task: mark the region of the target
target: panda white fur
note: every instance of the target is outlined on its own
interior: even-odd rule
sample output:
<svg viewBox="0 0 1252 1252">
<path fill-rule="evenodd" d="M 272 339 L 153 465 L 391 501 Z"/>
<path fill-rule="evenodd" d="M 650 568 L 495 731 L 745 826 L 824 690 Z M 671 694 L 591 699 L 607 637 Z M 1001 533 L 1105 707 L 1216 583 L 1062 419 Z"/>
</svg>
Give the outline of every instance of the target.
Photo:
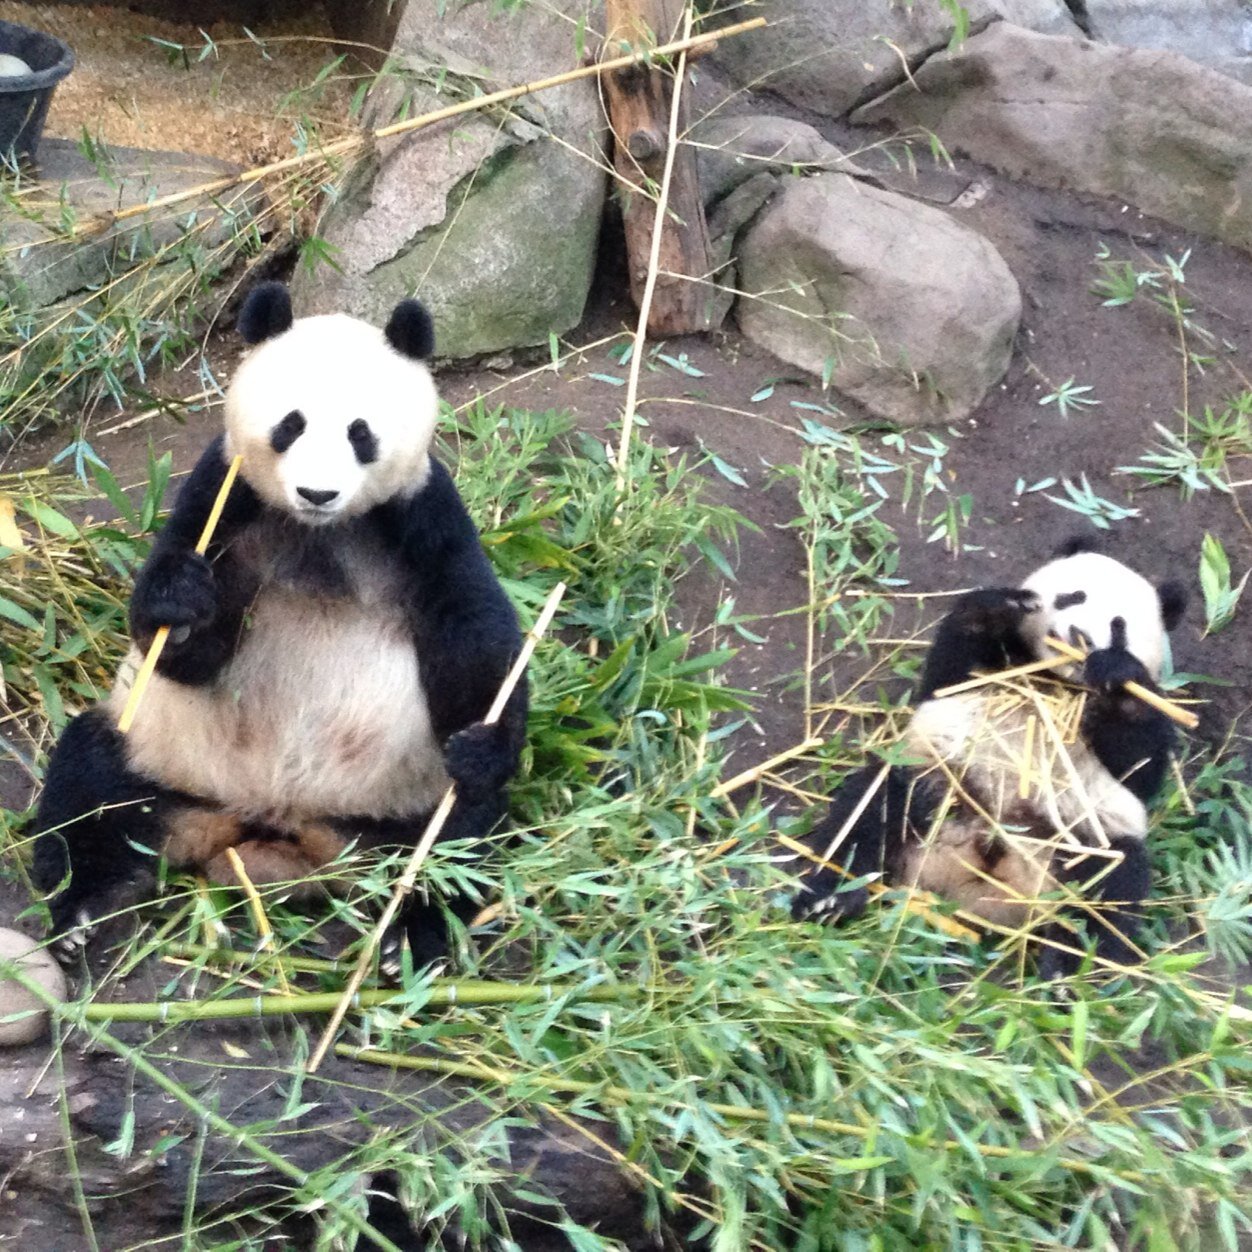
<svg viewBox="0 0 1252 1252">
<path fill-rule="evenodd" d="M 963 595 L 941 623 L 927 655 L 916 708 L 903 737 L 907 765 L 869 766 L 849 777 L 806 842 L 816 857 L 841 866 L 849 878 L 828 867 L 810 869 L 793 904 L 793 915 L 836 917 L 858 914 L 865 906 L 866 889 L 839 890 L 843 883 L 869 875 L 935 892 L 987 921 L 1016 928 L 1046 906 L 1040 899 L 1064 886 L 1081 891 L 1084 904 L 1074 918 L 1087 920 L 1100 955 L 1123 962 L 1132 958 L 1140 907 L 1151 889 L 1146 848 L 1147 805 L 1163 782 L 1175 738 L 1168 718 L 1124 691 L 1127 680 L 1152 687 L 1160 676 L 1167 634 L 1185 610 L 1186 593 L 1173 582 L 1159 587 L 1081 540 L 1073 540 L 1017 588 L 988 588 Z M 1045 722 L 1048 706 L 1009 700 L 994 685 L 946 695 L 946 690 L 969 679 L 1054 655 L 1043 643 L 1052 634 L 1087 650 L 1084 663 L 1059 662 L 1054 673 L 1088 688 L 1078 736 L 1062 752 Z M 1053 924 L 1040 962 L 1048 974 L 1074 968 L 1073 935 Z"/>
<path fill-rule="evenodd" d="M 239 315 L 240 332 L 251 347 L 227 391 L 225 428 L 192 471 L 136 582 L 131 604 L 132 647 L 109 698 L 70 723 L 52 756 L 37 818 L 36 879 L 49 892 L 56 933 L 101 915 L 119 887 L 149 877 L 158 851 L 172 864 L 234 883 L 226 851 L 233 847 L 256 883 L 309 879 L 350 844 L 365 849 L 412 845 L 452 779 L 459 796 L 443 837 L 483 839 L 501 819 L 524 739 L 527 693 L 521 682 L 499 723 L 485 727 L 482 720 L 521 646 L 517 621 L 447 471 L 429 455 L 439 401 L 426 362 L 434 347 L 430 317 L 417 301 L 402 301 L 383 330 L 342 314 L 294 319 L 285 287 L 267 283 L 252 292 Z M 438 901 L 415 901 L 405 921 L 418 959 L 435 959 L 446 947 L 446 926 Z M 116 728 L 139 664 L 161 625 L 172 627 L 167 646 L 125 737 Z M 194 546 L 234 455 L 243 462 L 206 556 L 196 556 Z M 464 920 L 475 903 L 457 899 L 444 902 Z"/>
</svg>

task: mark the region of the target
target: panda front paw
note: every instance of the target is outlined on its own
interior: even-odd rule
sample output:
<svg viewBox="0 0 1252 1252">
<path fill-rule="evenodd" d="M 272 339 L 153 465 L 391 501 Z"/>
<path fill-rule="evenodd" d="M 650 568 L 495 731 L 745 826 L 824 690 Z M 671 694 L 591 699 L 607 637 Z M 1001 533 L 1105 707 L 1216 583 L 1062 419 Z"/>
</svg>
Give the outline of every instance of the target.
<svg viewBox="0 0 1252 1252">
<path fill-rule="evenodd" d="M 1024 628 L 1031 618 L 1042 612 L 1042 601 L 1035 592 L 1018 588 L 999 587 L 982 589 L 967 593 L 958 599 L 950 615 L 970 631 L 997 640 L 1021 637 Z"/>
<path fill-rule="evenodd" d="M 503 787 L 513 772 L 514 764 L 510 750 L 508 730 L 503 724 L 478 722 L 452 735 L 444 746 L 444 763 L 448 774 L 463 795 L 489 794 Z"/>
<path fill-rule="evenodd" d="M 839 890 L 848 880 L 830 870 L 821 870 L 808 878 L 793 898 L 791 906 L 791 918 L 796 921 L 811 920 L 834 924 L 859 917 L 865 912 L 868 902 L 868 889 L 864 886 Z"/>
<path fill-rule="evenodd" d="M 178 643 L 191 632 L 209 626 L 218 614 L 219 596 L 211 565 L 206 558 L 193 552 L 178 552 L 156 557 L 145 566 L 137 580 L 131 603 L 131 622 L 133 634 L 144 639 L 163 626 L 171 627 L 171 642 Z"/>
<path fill-rule="evenodd" d="M 1119 693 L 1126 683 L 1134 681 L 1149 687 L 1152 683 L 1151 676 L 1143 663 L 1123 646 L 1115 646 L 1094 650 L 1087 655 L 1084 666 L 1084 677 L 1086 684 L 1099 694 L 1107 696 Z"/>
</svg>

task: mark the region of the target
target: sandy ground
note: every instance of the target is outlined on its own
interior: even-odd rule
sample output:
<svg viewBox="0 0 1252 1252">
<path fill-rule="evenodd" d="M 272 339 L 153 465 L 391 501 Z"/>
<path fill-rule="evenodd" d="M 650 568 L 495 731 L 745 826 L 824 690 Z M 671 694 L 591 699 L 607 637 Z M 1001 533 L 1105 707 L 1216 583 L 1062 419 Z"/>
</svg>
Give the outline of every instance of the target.
<svg viewBox="0 0 1252 1252">
<path fill-rule="evenodd" d="M 315 2 L 301 18 L 250 28 L 219 22 L 208 28 L 161 20 L 106 5 L 69 6 L 0 1 L 0 18 L 58 36 L 75 51 L 76 69 L 55 89 L 45 133 L 76 140 L 85 132 L 109 145 L 188 152 L 218 157 L 252 167 L 292 154 L 293 121 L 304 116 L 332 134 L 343 130 L 354 84 L 347 67 L 335 71 L 317 90 L 310 89 L 324 68 L 337 57 L 328 22 Z"/>
</svg>

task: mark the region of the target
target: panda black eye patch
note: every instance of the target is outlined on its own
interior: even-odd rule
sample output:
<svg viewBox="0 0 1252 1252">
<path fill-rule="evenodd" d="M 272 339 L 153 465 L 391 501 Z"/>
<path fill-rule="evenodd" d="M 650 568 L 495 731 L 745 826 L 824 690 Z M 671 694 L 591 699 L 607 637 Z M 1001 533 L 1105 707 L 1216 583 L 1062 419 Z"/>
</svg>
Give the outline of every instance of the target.
<svg viewBox="0 0 1252 1252">
<path fill-rule="evenodd" d="M 1086 602 L 1087 596 L 1084 591 L 1076 591 L 1069 593 L 1065 593 L 1057 596 L 1054 601 L 1054 609 L 1059 611 L 1082 605 Z"/>
<path fill-rule="evenodd" d="M 373 463 L 378 458 L 378 446 L 377 439 L 367 423 L 362 419 L 355 419 L 348 428 L 348 438 L 358 462 L 363 465 Z"/>
<path fill-rule="evenodd" d="M 270 432 L 269 441 L 274 452 L 281 454 L 287 451 L 304 432 L 306 428 L 306 420 L 300 410 L 292 410 Z"/>
</svg>

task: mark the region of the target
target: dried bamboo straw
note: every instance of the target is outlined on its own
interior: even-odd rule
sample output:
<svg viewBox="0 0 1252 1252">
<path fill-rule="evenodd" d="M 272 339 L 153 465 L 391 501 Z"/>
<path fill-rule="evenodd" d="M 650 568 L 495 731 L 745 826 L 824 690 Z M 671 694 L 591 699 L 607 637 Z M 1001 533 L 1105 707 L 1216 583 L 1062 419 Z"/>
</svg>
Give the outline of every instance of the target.
<svg viewBox="0 0 1252 1252">
<path fill-rule="evenodd" d="M 260 940 L 260 946 L 274 957 L 274 966 L 282 995 L 291 995 L 292 991 L 283 966 L 274 947 L 273 932 L 262 900 L 236 848 L 232 846 L 225 849 L 225 854 L 246 896 Z"/>
<path fill-rule="evenodd" d="M 414 886 L 419 871 L 452 811 L 456 798 L 455 785 L 448 787 L 409 859 L 388 903 L 374 929 L 368 937 L 351 976 L 306 1067 L 307 1073 L 317 1070 L 334 1040 L 334 1036 L 353 1001 L 372 964 L 383 935 L 392 923 L 402 903 Z M 547 598 L 534 625 L 528 633 L 516 660 L 501 686 L 483 722 L 488 725 L 498 722 L 538 643 L 550 625 L 566 589 L 564 582 L 557 584 Z"/>
<path fill-rule="evenodd" d="M 1195 729 L 1199 724 L 1199 717 L 1192 712 L 1150 690 L 1137 682 L 1132 681 L 1125 684 L 1126 691 L 1187 729 Z M 1062 655 L 1072 660 L 1079 661 L 1085 660 L 1086 654 L 1081 650 L 1055 637 L 1048 636 L 1045 641 L 1047 645 Z"/>
<path fill-rule="evenodd" d="M 122 734 L 129 731 L 144 693 L 167 642 L 171 627 L 164 625 L 158 629 L 147 654 L 136 676 L 118 724 L 118 729 Z M 198 555 L 205 554 L 224 509 L 227 498 L 240 468 L 242 456 L 238 454 L 229 466 L 205 525 L 194 549 Z"/>
</svg>

